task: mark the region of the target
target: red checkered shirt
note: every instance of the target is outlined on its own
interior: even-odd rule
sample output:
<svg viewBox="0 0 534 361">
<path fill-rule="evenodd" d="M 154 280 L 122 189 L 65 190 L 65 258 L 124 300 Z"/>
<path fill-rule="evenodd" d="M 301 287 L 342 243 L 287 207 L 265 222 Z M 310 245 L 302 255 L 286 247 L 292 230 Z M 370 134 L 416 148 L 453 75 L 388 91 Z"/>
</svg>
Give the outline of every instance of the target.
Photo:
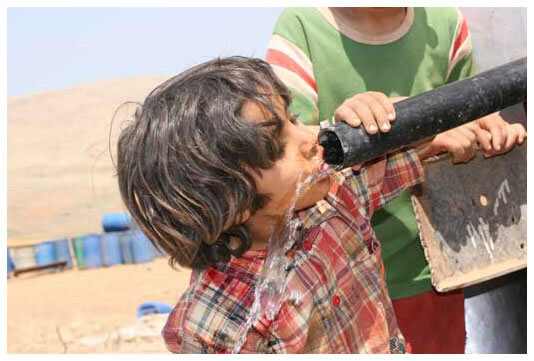
<svg viewBox="0 0 534 361">
<path fill-rule="evenodd" d="M 290 266 L 286 267 L 287 292 L 299 293 L 301 299 L 285 301 L 274 320 L 270 322 L 265 316 L 254 323 L 241 350 L 242 353 L 404 353 L 405 343 L 397 324 L 387 290 L 380 246 L 371 227 L 370 219 L 374 211 L 423 178 L 423 169 L 414 151 L 410 150 L 385 157 L 359 170 L 348 169 L 332 174 L 332 186 L 327 196 L 311 208 L 297 212 L 303 225 L 294 245 L 286 254 Z M 170 315 L 162 333 L 168 349 L 176 353 L 231 353 L 235 343 L 243 332 L 266 255 L 265 250 L 249 250 L 238 258 L 232 257 L 230 262 L 201 270 L 193 270 L 190 284 Z"/>
</svg>

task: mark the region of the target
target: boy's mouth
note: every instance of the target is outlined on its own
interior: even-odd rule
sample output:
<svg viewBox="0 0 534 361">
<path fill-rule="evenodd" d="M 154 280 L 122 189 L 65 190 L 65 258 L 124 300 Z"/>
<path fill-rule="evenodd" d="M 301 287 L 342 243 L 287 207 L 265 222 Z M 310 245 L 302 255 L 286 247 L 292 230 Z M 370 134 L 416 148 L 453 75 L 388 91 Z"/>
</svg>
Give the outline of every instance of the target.
<svg viewBox="0 0 534 361">
<path fill-rule="evenodd" d="M 323 156 L 324 152 L 324 148 L 320 145 L 316 145 L 312 152 L 313 155 L 309 158 L 310 163 L 306 170 L 304 174 L 306 180 L 305 183 L 312 184 L 323 180 L 328 177 L 331 172 L 333 168 L 329 164 L 325 162 Z"/>
<path fill-rule="evenodd" d="M 318 168 L 317 175 L 317 180 L 322 180 L 328 177 L 332 169 L 331 165 L 323 161 L 322 162 Z"/>
<path fill-rule="evenodd" d="M 319 145 L 318 148 L 318 153 L 315 158 L 317 159 L 317 164 L 315 172 L 316 172 L 316 180 L 321 180 L 327 177 L 329 177 L 328 176 L 332 169 L 331 165 L 325 162 L 323 155 L 324 155 L 324 149 L 323 147 Z"/>
</svg>

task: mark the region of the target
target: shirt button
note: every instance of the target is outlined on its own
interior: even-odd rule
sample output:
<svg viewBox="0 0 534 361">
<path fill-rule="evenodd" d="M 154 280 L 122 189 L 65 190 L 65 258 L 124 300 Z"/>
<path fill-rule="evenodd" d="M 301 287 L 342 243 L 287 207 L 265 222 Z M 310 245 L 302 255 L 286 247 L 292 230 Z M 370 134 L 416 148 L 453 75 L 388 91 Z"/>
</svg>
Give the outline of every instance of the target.
<svg viewBox="0 0 534 361">
<path fill-rule="evenodd" d="M 309 251 L 310 250 L 312 249 L 312 246 L 310 241 L 305 241 L 304 244 L 304 248 Z"/>
<path fill-rule="evenodd" d="M 336 308 L 337 307 L 339 306 L 341 301 L 340 297 L 336 295 L 336 296 L 333 297 L 333 304 Z"/>
</svg>

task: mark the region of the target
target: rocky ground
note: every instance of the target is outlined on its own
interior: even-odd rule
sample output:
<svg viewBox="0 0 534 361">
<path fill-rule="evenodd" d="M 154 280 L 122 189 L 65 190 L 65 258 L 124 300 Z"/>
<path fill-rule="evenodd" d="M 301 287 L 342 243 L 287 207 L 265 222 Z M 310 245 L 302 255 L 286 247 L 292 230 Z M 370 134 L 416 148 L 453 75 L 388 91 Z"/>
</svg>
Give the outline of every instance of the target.
<svg viewBox="0 0 534 361">
<path fill-rule="evenodd" d="M 167 353 L 161 335 L 161 330 L 166 320 L 167 315 L 148 315 L 138 319 L 136 315 L 137 306 L 146 301 L 157 301 L 174 305 L 177 300 L 188 284 L 190 272 L 185 270 L 175 271 L 167 263 L 167 258 L 158 258 L 154 262 L 135 265 L 121 265 L 105 268 L 82 270 L 74 269 L 52 274 L 25 274 L 7 279 L 8 320 L 7 331 L 8 353 Z"/>
</svg>

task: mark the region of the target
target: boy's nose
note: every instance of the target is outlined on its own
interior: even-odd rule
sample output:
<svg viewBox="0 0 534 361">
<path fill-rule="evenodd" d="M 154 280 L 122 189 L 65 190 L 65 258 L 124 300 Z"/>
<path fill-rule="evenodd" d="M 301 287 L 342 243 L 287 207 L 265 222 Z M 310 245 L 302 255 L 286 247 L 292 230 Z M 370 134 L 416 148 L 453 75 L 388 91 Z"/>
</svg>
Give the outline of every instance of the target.
<svg viewBox="0 0 534 361">
<path fill-rule="evenodd" d="M 318 154 L 320 150 L 319 148 L 318 139 L 314 137 L 310 137 L 304 141 L 301 145 L 301 152 L 306 159 L 310 159 L 314 157 Z"/>
<path fill-rule="evenodd" d="M 310 144 L 306 146 L 303 150 L 303 154 L 306 159 L 311 159 L 316 156 L 319 152 L 319 147 L 317 143 L 313 144 Z"/>
</svg>

